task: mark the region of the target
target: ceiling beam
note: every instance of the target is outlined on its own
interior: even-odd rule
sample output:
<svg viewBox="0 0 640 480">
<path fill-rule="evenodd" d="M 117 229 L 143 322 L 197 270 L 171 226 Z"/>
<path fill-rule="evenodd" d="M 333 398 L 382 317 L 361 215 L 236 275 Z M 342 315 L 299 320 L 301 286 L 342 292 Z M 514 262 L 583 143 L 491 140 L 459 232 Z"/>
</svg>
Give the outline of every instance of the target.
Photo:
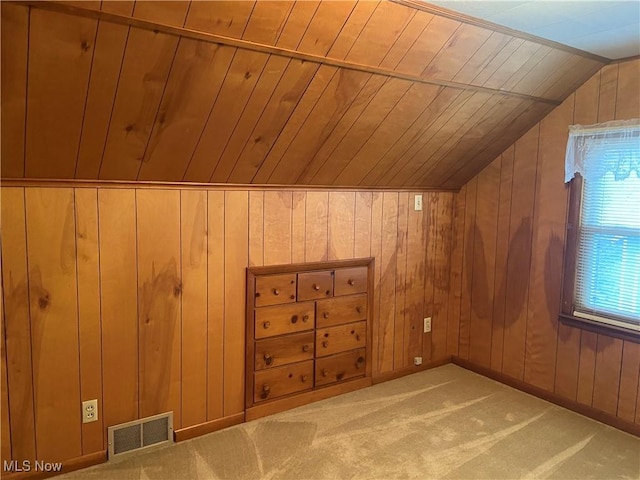
<svg viewBox="0 0 640 480">
<path fill-rule="evenodd" d="M 354 63 L 339 59 L 321 56 L 278 47 L 194 30 L 135 18 L 133 17 L 84 8 L 53 1 L 23 0 L 16 0 L 5 3 L 12 3 L 28 7 L 41 9 L 125 25 L 146 30 L 223 45 L 295 59 L 319 64 L 368 73 L 419 83 L 496 95 L 518 98 L 553 105 L 560 105 L 561 101 L 553 99 L 535 96 L 504 90 L 479 86 L 444 80 L 428 79 L 415 75 L 407 74 L 388 69 L 373 66 Z"/>
</svg>

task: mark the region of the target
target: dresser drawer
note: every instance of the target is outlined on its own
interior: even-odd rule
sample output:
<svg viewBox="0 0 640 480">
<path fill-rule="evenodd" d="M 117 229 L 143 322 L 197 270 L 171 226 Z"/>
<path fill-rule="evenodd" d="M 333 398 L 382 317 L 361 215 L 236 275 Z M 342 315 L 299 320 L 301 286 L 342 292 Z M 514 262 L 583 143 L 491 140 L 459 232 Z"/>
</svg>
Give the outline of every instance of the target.
<svg viewBox="0 0 640 480">
<path fill-rule="evenodd" d="M 261 371 L 255 373 L 254 388 L 254 401 L 259 402 L 279 397 L 285 395 L 313 388 L 313 360 L 292 364 Z"/>
<path fill-rule="evenodd" d="M 272 275 L 257 277 L 255 283 L 255 306 L 257 307 L 280 304 L 291 303 L 296 301 L 296 274 L 287 274 L 285 275 Z"/>
<path fill-rule="evenodd" d="M 313 359 L 314 351 L 314 332 L 308 332 L 300 334 L 282 336 L 270 339 L 257 341 L 255 344 L 255 370 L 261 370 L 280 366 L 301 361 Z"/>
<path fill-rule="evenodd" d="M 298 274 L 298 288 L 297 293 L 299 301 L 319 299 L 322 299 L 333 296 L 333 271 L 322 271 L 318 272 L 314 272 Z"/>
<path fill-rule="evenodd" d="M 357 377 L 364 376 L 366 363 L 366 348 L 356 350 L 316 360 L 315 373 L 315 386 L 321 386 Z"/>
<path fill-rule="evenodd" d="M 317 320 L 316 322 L 318 327 L 325 327 L 367 319 L 367 294 L 359 294 L 345 297 L 339 297 L 317 301 Z"/>
<path fill-rule="evenodd" d="M 259 339 L 273 336 L 310 330 L 314 329 L 314 302 L 306 302 L 289 305 L 265 307 L 255 310 L 255 338 Z"/>
<path fill-rule="evenodd" d="M 367 321 L 363 321 L 355 323 L 347 324 L 331 327 L 316 329 L 316 357 L 325 356 L 337 353 L 364 347 L 366 346 L 366 337 Z"/>
<path fill-rule="evenodd" d="M 367 267 L 357 267 L 355 268 L 335 269 L 334 288 L 334 295 L 339 296 L 363 293 L 367 291 L 367 275 L 368 271 Z"/>
</svg>

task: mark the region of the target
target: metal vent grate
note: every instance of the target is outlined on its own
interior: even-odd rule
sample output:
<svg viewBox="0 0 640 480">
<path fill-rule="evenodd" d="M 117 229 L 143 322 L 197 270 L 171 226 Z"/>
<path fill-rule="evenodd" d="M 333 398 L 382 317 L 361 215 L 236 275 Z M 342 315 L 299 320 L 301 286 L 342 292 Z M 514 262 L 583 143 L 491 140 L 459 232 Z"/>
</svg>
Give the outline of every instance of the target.
<svg viewBox="0 0 640 480">
<path fill-rule="evenodd" d="M 170 412 L 109 427 L 108 430 L 109 452 L 109 459 L 128 452 L 140 450 L 148 447 L 160 445 L 173 442 L 172 428 L 173 420 L 173 413 Z"/>
</svg>

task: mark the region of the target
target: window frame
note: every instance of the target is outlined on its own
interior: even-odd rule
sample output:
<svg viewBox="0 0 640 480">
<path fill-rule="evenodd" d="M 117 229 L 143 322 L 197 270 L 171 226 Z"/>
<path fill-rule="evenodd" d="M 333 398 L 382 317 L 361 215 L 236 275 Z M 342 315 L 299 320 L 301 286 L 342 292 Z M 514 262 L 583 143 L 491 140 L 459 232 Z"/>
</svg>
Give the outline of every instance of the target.
<svg viewBox="0 0 640 480">
<path fill-rule="evenodd" d="M 566 245 L 564 255 L 561 297 L 561 307 L 559 315 L 560 321 L 568 325 L 585 330 L 618 338 L 640 344 L 640 333 L 620 327 L 573 315 L 575 308 L 575 281 L 577 265 L 578 235 L 582 204 L 583 180 L 580 174 L 576 174 L 569 184 L 569 199 L 566 224 Z"/>
</svg>

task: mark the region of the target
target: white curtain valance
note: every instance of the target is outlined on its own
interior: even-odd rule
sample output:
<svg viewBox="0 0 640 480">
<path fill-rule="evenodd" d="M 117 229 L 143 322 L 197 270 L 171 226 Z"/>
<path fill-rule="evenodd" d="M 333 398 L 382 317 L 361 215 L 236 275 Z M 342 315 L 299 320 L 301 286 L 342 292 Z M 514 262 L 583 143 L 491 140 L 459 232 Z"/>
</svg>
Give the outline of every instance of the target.
<svg viewBox="0 0 640 480">
<path fill-rule="evenodd" d="M 616 180 L 622 180 L 629 177 L 633 171 L 640 178 L 640 119 L 631 119 L 633 120 L 614 121 L 585 126 L 581 125 L 569 125 L 569 138 L 566 151 L 565 162 L 565 182 L 569 182 L 578 172 L 584 179 L 595 179 L 600 178 L 609 172 L 612 172 Z"/>
</svg>

